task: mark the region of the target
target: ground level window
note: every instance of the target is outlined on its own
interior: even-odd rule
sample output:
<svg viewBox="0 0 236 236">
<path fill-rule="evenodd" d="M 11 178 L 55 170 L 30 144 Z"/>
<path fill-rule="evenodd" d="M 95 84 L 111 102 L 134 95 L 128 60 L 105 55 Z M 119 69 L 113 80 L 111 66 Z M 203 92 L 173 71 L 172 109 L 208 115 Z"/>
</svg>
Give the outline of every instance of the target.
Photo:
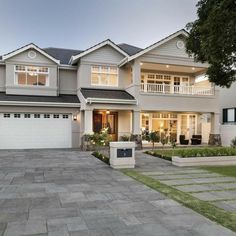
<svg viewBox="0 0 236 236">
<path fill-rule="evenodd" d="M 10 118 L 10 114 L 9 113 L 5 113 L 4 116 L 4 118 Z"/>
<path fill-rule="evenodd" d="M 34 118 L 40 118 L 40 114 L 34 114 Z"/>
<path fill-rule="evenodd" d="M 228 109 L 223 109 L 223 123 L 230 123 L 234 122 L 232 123 L 236 122 L 236 108 L 226 108 Z"/>
<path fill-rule="evenodd" d="M 66 114 L 64 114 L 63 117 L 63 119 L 68 119 L 70 117 Z"/>
<path fill-rule="evenodd" d="M 24 114 L 24 118 L 30 118 L 32 116 L 29 114 Z"/>
<path fill-rule="evenodd" d="M 58 119 L 59 118 L 59 114 L 55 114 L 54 113 L 53 118 Z"/>
<path fill-rule="evenodd" d="M 14 118 L 20 118 L 21 116 L 21 114 L 14 114 Z"/>
<path fill-rule="evenodd" d="M 44 118 L 50 118 L 50 114 L 44 114 Z"/>
</svg>

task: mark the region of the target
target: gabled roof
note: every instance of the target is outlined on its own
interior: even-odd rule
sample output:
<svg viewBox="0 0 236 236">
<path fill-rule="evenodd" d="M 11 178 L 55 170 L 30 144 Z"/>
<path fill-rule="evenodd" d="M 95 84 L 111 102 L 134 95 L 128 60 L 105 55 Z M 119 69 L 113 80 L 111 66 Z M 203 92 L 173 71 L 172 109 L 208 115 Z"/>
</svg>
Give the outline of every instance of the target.
<svg viewBox="0 0 236 236">
<path fill-rule="evenodd" d="M 49 47 L 47 48 L 42 49 L 50 55 L 59 60 L 60 60 L 61 64 L 69 64 L 70 58 L 74 55 L 76 55 L 84 51 L 80 50 L 70 49 L 60 48 Z"/>
<path fill-rule="evenodd" d="M 186 38 L 189 35 L 187 31 L 183 29 L 180 30 L 172 34 L 157 42 L 149 46 L 133 55 L 128 57 L 129 58 L 125 58 L 121 61 L 120 66 L 121 66 L 127 63 L 128 62 L 133 60 L 154 49 L 162 45 L 172 39 L 180 35 L 184 35 Z"/>
<path fill-rule="evenodd" d="M 109 39 L 108 39 L 104 41 L 101 41 L 103 42 L 97 44 L 78 54 L 79 55 L 72 56 L 69 63 L 72 64 L 76 63 L 79 59 L 80 58 L 100 48 L 104 46 L 108 45 L 112 47 L 117 51 L 122 54 L 126 57 L 130 56 L 123 50 L 113 42 Z"/>
<path fill-rule="evenodd" d="M 142 50 L 144 49 L 135 46 L 124 43 L 121 44 L 118 44 L 119 47 L 128 54 L 130 55 L 130 56 L 135 54 L 141 51 Z"/>
<path fill-rule="evenodd" d="M 27 50 L 32 49 L 36 50 L 37 51 L 52 61 L 58 64 L 60 64 L 60 61 L 53 57 L 43 50 L 36 45 L 32 43 L 31 43 L 29 44 L 28 44 L 9 53 L 2 56 L 2 60 L 5 60 L 10 58 Z"/>
</svg>

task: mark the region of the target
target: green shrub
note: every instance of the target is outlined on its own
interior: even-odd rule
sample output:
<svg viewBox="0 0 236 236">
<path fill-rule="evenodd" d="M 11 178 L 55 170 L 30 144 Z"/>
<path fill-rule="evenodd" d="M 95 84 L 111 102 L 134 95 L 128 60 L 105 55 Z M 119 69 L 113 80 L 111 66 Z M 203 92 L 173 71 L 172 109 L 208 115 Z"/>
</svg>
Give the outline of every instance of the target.
<svg viewBox="0 0 236 236">
<path fill-rule="evenodd" d="M 110 164 L 109 159 L 109 158 L 102 154 L 96 151 L 97 152 L 93 152 L 92 155 L 94 156 L 105 163 L 109 165 Z"/>
<path fill-rule="evenodd" d="M 130 141 L 130 136 L 128 135 L 122 135 L 121 137 L 120 135 L 120 140 L 123 141 Z"/>
<path fill-rule="evenodd" d="M 155 143 L 156 143 L 160 141 L 160 137 L 158 133 L 159 132 L 153 131 L 155 132 L 150 132 L 148 136 L 148 142 L 149 140 L 152 144 L 153 150 L 154 148 Z"/>
<path fill-rule="evenodd" d="M 232 148 L 236 148 L 236 136 L 235 138 L 231 140 L 231 146 Z"/>
<path fill-rule="evenodd" d="M 189 148 L 182 149 L 162 150 L 157 150 L 145 152 L 147 153 L 154 156 L 160 157 L 164 159 L 171 160 L 171 157 L 174 156 L 179 156 L 184 158 L 193 157 L 202 157 L 221 156 L 236 156 L 236 148 L 224 147 L 217 147 L 213 148 L 199 148 L 187 149 Z"/>
</svg>

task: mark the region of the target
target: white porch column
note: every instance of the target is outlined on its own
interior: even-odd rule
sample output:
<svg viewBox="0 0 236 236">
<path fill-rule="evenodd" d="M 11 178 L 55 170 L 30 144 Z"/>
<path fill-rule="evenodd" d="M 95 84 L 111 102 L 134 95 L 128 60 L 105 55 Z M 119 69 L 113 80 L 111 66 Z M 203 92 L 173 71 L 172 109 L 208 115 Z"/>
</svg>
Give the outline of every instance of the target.
<svg viewBox="0 0 236 236">
<path fill-rule="evenodd" d="M 132 88 L 129 92 L 138 100 L 139 100 L 139 95 L 141 88 L 141 74 L 140 61 L 136 60 L 135 60 L 133 65 L 132 66 Z"/>
<path fill-rule="evenodd" d="M 84 134 L 89 134 L 93 133 L 93 110 L 84 110 Z"/>
<path fill-rule="evenodd" d="M 219 146 L 221 145 L 221 139 L 219 125 L 220 127 L 219 120 L 220 122 L 219 117 L 219 113 L 211 113 L 211 132 L 210 132 L 208 144 L 210 145 L 214 145 Z"/>
<path fill-rule="evenodd" d="M 219 128 L 220 121 L 219 117 L 220 117 L 219 113 L 211 113 L 211 132 L 209 133 L 214 134 L 218 134 L 220 133 Z"/>
<path fill-rule="evenodd" d="M 135 135 L 140 135 L 141 133 L 140 118 L 140 111 L 133 111 L 132 114 L 132 134 Z"/>
</svg>

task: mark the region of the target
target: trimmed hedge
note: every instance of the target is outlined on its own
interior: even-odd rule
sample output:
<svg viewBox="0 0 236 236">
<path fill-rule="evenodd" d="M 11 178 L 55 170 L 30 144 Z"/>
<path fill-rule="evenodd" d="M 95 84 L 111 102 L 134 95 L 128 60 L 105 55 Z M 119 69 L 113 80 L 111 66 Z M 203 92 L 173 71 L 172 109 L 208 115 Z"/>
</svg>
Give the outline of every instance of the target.
<svg viewBox="0 0 236 236">
<path fill-rule="evenodd" d="M 236 148 L 226 147 L 212 147 L 208 148 L 195 148 L 191 149 L 187 148 L 183 149 L 161 150 L 148 151 L 145 153 L 155 156 L 171 161 L 173 155 L 174 156 L 178 156 L 183 158 L 194 157 L 203 157 L 222 156 L 236 156 Z"/>
<path fill-rule="evenodd" d="M 93 152 L 92 155 L 94 156 L 105 163 L 109 165 L 110 164 L 109 159 L 109 158 L 102 154 L 96 151 L 97 152 Z"/>
</svg>

